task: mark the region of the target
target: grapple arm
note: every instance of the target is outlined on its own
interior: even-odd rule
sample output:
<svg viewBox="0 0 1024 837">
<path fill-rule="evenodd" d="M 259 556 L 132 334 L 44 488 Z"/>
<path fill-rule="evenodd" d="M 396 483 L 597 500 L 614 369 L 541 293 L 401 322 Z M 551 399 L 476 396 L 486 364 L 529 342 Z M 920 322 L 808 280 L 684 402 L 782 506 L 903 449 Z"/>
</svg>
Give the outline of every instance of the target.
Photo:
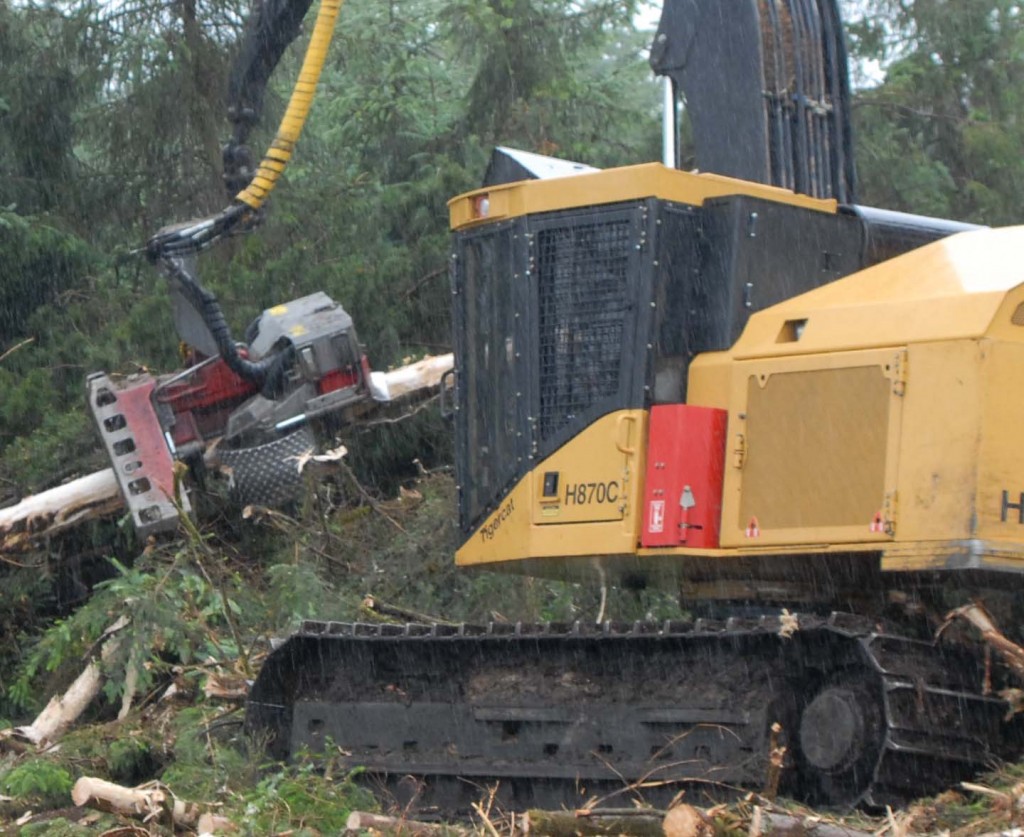
<svg viewBox="0 0 1024 837">
<path fill-rule="evenodd" d="M 249 184 L 255 171 L 253 157 L 247 145 L 250 130 L 260 120 L 266 86 L 285 50 L 299 34 L 302 22 L 311 4 L 311 0 L 256 0 L 253 12 L 246 24 L 240 48 L 231 68 L 228 85 L 228 115 L 233 127 L 231 138 L 223 149 L 223 164 L 224 180 L 229 194 L 232 198 Z"/>
</svg>

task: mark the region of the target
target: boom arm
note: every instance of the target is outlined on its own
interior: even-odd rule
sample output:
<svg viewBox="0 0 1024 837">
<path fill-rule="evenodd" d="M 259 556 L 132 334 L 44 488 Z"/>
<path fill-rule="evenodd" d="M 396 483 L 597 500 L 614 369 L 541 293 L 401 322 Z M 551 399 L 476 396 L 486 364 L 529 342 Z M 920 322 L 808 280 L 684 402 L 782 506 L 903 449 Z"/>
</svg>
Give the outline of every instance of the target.
<svg viewBox="0 0 1024 837">
<path fill-rule="evenodd" d="M 854 204 L 856 188 L 846 50 L 836 0 L 666 0 L 649 61 L 656 74 L 670 76 L 677 96 L 683 93 L 694 129 L 697 167 L 701 170 L 779 186 L 813 196 Z"/>
<path fill-rule="evenodd" d="M 195 253 L 209 246 L 226 235 L 246 231 L 256 225 L 257 215 L 289 161 L 309 111 L 331 39 L 337 15 L 343 0 L 323 0 L 298 78 L 276 135 L 255 174 L 247 179 L 248 185 L 236 194 L 231 205 L 212 216 L 185 224 L 166 227 L 151 238 L 147 245 L 147 251 L 152 261 Z M 261 110 L 266 82 L 287 46 L 298 33 L 298 26 L 312 0 L 268 0 L 267 4 L 259 4 L 253 21 L 247 28 L 240 53 L 232 71 L 229 87 L 229 114 L 234 124 L 233 136 L 224 150 L 225 179 L 230 189 L 251 172 L 245 162 L 250 156 L 244 143 Z"/>
<path fill-rule="evenodd" d="M 255 363 L 240 355 L 215 295 L 202 286 L 193 270 L 194 255 L 226 236 L 249 231 L 258 223 L 260 210 L 287 165 L 307 117 L 326 56 L 342 0 L 323 0 L 295 87 L 275 137 L 254 175 L 250 171 L 248 148 L 243 144 L 260 113 L 265 86 L 286 47 L 298 35 L 299 25 L 312 0 L 257 0 L 257 12 L 247 27 L 240 54 L 234 66 L 229 87 L 229 114 L 234 124 L 233 136 L 224 150 L 225 180 L 230 190 L 244 177 L 247 184 L 224 210 L 206 218 L 162 229 L 147 242 L 147 255 L 165 271 L 175 296 L 186 304 L 177 308 L 179 319 L 184 309 L 190 333 L 207 331 L 211 339 L 207 341 L 236 374 L 271 394 L 278 378 L 290 359 L 286 350 Z M 203 325 L 196 328 L 189 311 L 197 313 Z"/>
<path fill-rule="evenodd" d="M 311 0 L 257 0 L 258 10 L 247 22 L 241 47 L 232 67 L 228 84 L 228 116 L 233 125 L 232 136 L 223 151 L 224 180 L 230 196 L 234 197 L 248 185 L 254 172 L 253 161 L 247 144 L 250 131 L 259 121 L 262 114 L 263 100 L 267 83 L 287 47 L 298 35 L 301 23 L 311 4 Z"/>
</svg>

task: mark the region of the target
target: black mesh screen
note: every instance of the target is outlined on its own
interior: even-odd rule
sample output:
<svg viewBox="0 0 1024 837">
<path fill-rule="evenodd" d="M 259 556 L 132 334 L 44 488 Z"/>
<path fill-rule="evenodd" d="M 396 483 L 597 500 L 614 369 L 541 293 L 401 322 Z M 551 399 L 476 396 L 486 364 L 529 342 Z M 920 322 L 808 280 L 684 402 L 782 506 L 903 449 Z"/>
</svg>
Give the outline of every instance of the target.
<svg viewBox="0 0 1024 837">
<path fill-rule="evenodd" d="M 463 493 L 463 524 L 468 526 L 487 511 L 517 473 L 519 466 L 518 440 L 521 435 L 521 414 L 517 362 L 519 338 L 513 260 L 513 229 L 508 226 L 496 226 L 461 238 L 457 262 L 456 346 L 458 355 L 459 385 L 457 423 L 460 452 L 458 460 L 459 480 Z"/>
<path fill-rule="evenodd" d="M 627 304 L 627 279 L 632 238 L 630 220 L 622 217 L 540 229 L 535 237 L 535 266 L 539 299 L 539 437 L 545 440 L 597 402 L 615 395 L 619 391 L 624 322 Z"/>
</svg>

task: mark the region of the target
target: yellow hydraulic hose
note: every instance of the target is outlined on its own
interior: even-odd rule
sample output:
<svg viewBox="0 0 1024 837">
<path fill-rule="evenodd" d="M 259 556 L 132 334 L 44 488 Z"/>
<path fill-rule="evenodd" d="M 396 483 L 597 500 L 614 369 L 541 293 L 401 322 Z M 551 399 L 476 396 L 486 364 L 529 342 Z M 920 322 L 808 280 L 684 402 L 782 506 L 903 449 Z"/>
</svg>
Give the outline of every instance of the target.
<svg viewBox="0 0 1024 837">
<path fill-rule="evenodd" d="M 301 70 L 276 135 L 250 184 L 236 196 L 237 200 L 257 211 L 266 200 L 289 161 L 310 109 L 316 88 L 327 54 L 333 33 L 335 22 L 343 0 L 322 0 L 312 35 L 305 54 Z"/>
</svg>

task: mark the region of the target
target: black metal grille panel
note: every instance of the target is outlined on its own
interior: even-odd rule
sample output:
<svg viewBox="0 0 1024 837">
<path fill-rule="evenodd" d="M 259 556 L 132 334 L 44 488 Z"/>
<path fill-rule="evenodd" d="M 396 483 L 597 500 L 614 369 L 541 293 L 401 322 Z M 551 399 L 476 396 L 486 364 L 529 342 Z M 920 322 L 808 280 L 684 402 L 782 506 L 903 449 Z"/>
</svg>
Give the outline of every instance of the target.
<svg viewBox="0 0 1024 837">
<path fill-rule="evenodd" d="M 487 513 L 511 482 L 518 476 L 527 453 L 524 375 L 528 373 L 521 355 L 528 355 L 524 312 L 528 303 L 526 283 L 520 279 L 523 267 L 515 267 L 518 258 L 525 267 L 526 252 L 516 255 L 516 226 L 502 223 L 458 238 L 455 266 L 456 367 L 458 371 L 456 425 L 458 478 L 460 487 L 460 522 L 467 531 Z"/>
<path fill-rule="evenodd" d="M 540 394 L 539 427 L 541 440 L 546 439 L 598 402 L 615 395 L 619 389 L 631 238 L 630 220 L 621 218 L 542 229 L 536 233 L 535 247 L 539 297 L 539 378 Z"/>
</svg>

